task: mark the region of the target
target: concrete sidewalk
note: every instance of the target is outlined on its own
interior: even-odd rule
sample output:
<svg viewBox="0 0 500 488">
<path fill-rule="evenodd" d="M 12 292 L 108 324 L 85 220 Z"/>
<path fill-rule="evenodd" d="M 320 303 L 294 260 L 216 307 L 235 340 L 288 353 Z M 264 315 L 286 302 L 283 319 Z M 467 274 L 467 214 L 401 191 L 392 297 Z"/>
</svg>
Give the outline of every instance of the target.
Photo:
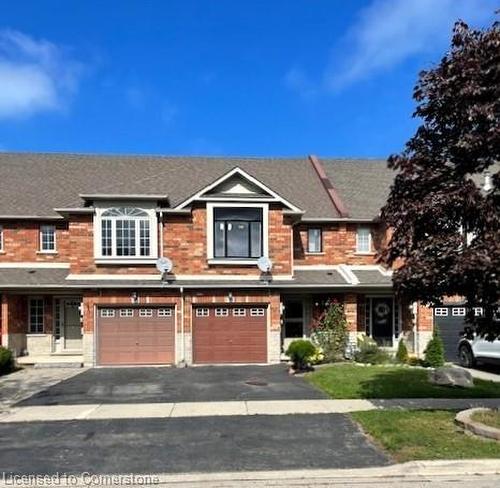
<svg viewBox="0 0 500 488">
<path fill-rule="evenodd" d="M 491 488 L 499 486 L 500 478 L 500 461 L 493 459 L 483 459 L 479 460 L 459 460 L 415 461 L 387 466 L 351 469 L 323 469 L 203 473 L 170 474 L 166 473 L 157 473 L 134 475 L 130 473 L 112 475 L 115 480 L 134 486 L 144 485 L 145 481 L 160 486 L 217 488 L 224 487 L 286 487 L 295 486 L 305 487 L 326 486 L 347 487 L 407 487 L 423 486 L 434 487 L 467 487 L 473 485 L 478 488 Z M 64 483 L 64 473 L 60 473 L 62 481 L 58 486 L 86 487 L 91 482 L 97 486 L 109 484 L 110 475 L 102 475 L 92 472 L 71 476 L 71 483 Z M 7 480 L 0 480 L 0 488 L 11 486 Z"/>
<path fill-rule="evenodd" d="M 300 400 L 254 401 L 199 402 L 120 404 L 87 404 L 14 407 L 0 415 L 0 423 L 47 421 L 111 419 L 166 418 L 266 415 L 311 414 L 345 413 L 379 409 L 448 409 L 459 410 L 477 407 L 500 407 L 500 399 L 400 399 L 380 400 L 348 399 L 346 400 Z"/>
</svg>

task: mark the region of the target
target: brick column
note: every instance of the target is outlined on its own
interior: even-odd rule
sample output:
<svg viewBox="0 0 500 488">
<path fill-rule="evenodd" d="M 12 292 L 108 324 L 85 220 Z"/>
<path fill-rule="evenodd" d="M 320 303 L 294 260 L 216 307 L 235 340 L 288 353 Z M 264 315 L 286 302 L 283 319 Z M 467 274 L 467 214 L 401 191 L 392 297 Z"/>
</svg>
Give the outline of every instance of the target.
<svg viewBox="0 0 500 488">
<path fill-rule="evenodd" d="M 344 308 L 347 321 L 349 333 L 356 333 L 357 329 L 358 317 L 357 294 L 346 294 L 344 298 Z"/>
</svg>

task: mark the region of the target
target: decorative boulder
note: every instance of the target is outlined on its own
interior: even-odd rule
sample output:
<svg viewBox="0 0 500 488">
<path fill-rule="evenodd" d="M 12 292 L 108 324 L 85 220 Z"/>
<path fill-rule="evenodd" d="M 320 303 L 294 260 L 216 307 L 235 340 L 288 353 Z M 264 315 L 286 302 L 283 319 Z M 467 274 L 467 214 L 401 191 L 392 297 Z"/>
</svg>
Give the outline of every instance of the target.
<svg viewBox="0 0 500 488">
<path fill-rule="evenodd" d="M 465 388 L 470 388 L 474 387 L 472 374 L 464 369 L 449 367 L 441 367 L 430 371 L 429 374 L 429 379 L 430 383 L 442 386 L 455 386 Z"/>
</svg>

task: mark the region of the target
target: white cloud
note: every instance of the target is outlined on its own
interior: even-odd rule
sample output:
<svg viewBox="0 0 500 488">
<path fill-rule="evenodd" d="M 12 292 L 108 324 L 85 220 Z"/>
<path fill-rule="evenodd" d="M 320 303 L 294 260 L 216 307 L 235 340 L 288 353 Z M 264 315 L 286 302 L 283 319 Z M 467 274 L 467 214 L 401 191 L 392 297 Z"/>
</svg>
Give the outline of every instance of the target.
<svg viewBox="0 0 500 488">
<path fill-rule="evenodd" d="M 485 25 L 493 20 L 496 0 L 373 0 L 370 4 L 359 12 L 353 24 L 333 47 L 331 58 L 325 61 L 325 67 L 320 78 L 314 80 L 304 72 L 294 68 L 285 75 L 285 83 L 303 98 L 330 91 L 337 91 L 347 86 L 393 68 L 417 54 L 429 53 L 429 61 L 437 59 L 449 45 L 452 26 L 459 18 L 475 27 Z"/>
<path fill-rule="evenodd" d="M 29 116 L 44 111 L 63 110 L 66 106 L 69 96 L 75 93 L 83 66 L 66 55 L 65 50 L 46 40 L 36 40 L 20 32 L 12 30 L 0 30 L 0 118 L 16 118 Z"/>
<path fill-rule="evenodd" d="M 326 73 L 326 84 L 331 88 L 340 88 L 345 85 L 366 78 L 375 73 L 389 69 L 415 55 L 421 53 L 433 53 L 442 51 L 448 44 L 454 22 L 460 18 L 471 24 L 483 23 L 493 16 L 495 8 L 495 0 L 374 0 L 368 7 L 360 11 L 357 21 L 346 34 L 339 48 L 343 53 L 335 55 Z"/>
</svg>

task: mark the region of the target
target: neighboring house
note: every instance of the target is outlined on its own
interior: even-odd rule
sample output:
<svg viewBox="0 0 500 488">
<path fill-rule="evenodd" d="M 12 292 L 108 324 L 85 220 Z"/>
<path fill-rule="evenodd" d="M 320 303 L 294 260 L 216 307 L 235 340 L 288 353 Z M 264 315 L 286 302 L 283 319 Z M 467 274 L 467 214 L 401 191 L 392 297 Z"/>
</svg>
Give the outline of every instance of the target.
<svg viewBox="0 0 500 488">
<path fill-rule="evenodd" d="M 376 264 L 376 252 L 385 244 L 386 232 L 378 217 L 394 176 L 383 161 L 318 160 L 314 157 L 292 159 L 102 156 L 63 154 L 1 154 L 0 159 L 0 276 L 2 343 L 20 355 L 36 358 L 72 354 L 82 358 L 85 365 L 259 363 L 278 363 L 288 341 L 310 334 L 310 326 L 321 313 L 327 300 L 334 298 L 344 304 L 352 344 L 359 334 L 367 333 L 383 346 L 394 348 L 403 336 L 411 350 L 421 354 L 432 332 L 432 311 L 417 304 L 398 303 L 392 291 L 391 272 Z M 167 257 L 173 264 L 172 271 L 163 275 L 155 268 L 158 257 Z M 263 255 L 273 262 L 269 273 L 259 271 L 257 260 Z"/>
</svg>

